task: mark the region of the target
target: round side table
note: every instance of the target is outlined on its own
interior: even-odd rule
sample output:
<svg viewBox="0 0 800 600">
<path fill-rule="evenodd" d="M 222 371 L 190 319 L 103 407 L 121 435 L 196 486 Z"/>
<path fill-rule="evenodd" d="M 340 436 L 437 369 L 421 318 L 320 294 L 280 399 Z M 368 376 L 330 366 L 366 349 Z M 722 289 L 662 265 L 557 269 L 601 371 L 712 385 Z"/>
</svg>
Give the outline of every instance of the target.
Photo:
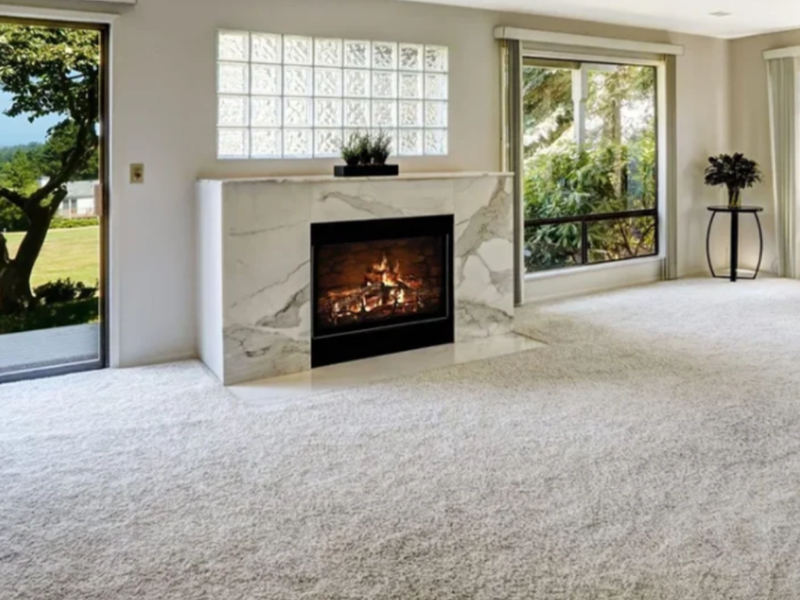
<svg viewBox="0 0 800 600">
<path fill-rule="evenodd" d="M 749 279 L 753 280 L 757 278 L 762 264 L 764 245 L 763 231 L 758 213 L 763 212 L 764 208 L 751 206 L 741 206 L 737 207 L 725 206 L 712 206 L 707 208 L 712 214 L 707 232 L 706 247 L 708 263 L 713 277 L 718 278 L 729 279 L 734 282 L 741 278 L 738 275 L 739 241 L 739 214 L 753 214 L 758 226 L 760 245 L 758 264 L 755 273 L 752 277 L 745 277 L 740 279 Z M 711 234 L 714 221 L 718 213 L 727 213 L 731 214 L 730 251 L 731 272 L 729 277 L 718 276 L 715 271 L 711 260 L 710 245 Z"/>
</svg>

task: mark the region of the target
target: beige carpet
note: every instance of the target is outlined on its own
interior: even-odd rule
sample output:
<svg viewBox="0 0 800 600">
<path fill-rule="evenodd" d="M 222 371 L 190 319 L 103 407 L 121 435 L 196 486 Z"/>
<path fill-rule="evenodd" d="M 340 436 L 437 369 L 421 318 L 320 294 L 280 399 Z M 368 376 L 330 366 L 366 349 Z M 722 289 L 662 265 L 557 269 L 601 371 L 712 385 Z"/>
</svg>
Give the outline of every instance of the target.
<svg viewBox="0 0 800 600">
<path fill-rule="evenodd" d="M 3 600 L 454 599 L 786 599 L 800 597 L 800 283 L 778 280 L 737 283 L 697 280 L 623 291 L 522 310 L 521 326 L 527 334 L 552 343 L 548 348 L 303 400 L 259 406 L 238 404 L 195 362 L 0 386 L 0 596 Z"/>
</svg>

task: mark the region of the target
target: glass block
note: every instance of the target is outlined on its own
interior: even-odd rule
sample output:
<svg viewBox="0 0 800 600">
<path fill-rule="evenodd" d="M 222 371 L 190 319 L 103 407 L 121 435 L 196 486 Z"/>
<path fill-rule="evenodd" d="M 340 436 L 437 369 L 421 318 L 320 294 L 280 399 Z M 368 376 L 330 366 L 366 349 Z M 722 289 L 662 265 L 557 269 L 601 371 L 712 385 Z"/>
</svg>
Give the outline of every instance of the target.
<svg viewBox="0 0 800 600">
<path fill-rule="evenodd" d="M 429 72 L 438 72 L 443 73 L 448 71 L 448 48 L 439 46 L 425 46 L 425 70 Z"/>
<path fill-rule="evenodd" d="M 447 130 L 425 130 L 425 147 L 424 149 L 425 155 L 446 155 L 448 152 L 448 137 Z"/>
<path fill-rule="evenodd" d="M 254 33 L 251 36 L 251 62 L 278 64 L 282 63 L 282 39 L 281 35 Z"/>
<path fill-rule="evenodd" d="M 399 133 L 399 144 L 398 153 L 403 156 L 421 156 L 423 153 L 423 130 L 401 130 Z"/>
<path fill-rule="evenodd" d="M 446 128 L 448 125 L 448 102 L 425 102 L 425 127 L 430 128 Z"/>
<path fill-rule="evenodd" d="M 253 64 L 251 67 L 251 94 L 276 95 L 283 95 L 282 82 L 282 68 L 277 65 Z"/>
<path fill-rule="evenodd" d="M 397 72 L 390 72 L 376 71 L 372 73 L 372 96 L 375 98 L 397 98 Z"/>
<path fill-rule="evenodd" d="M 218 32 L 218 59 L 222 61 L 234 61 L 247 62 L 249 57 L 249 35 L 247 32 L 225 31 Z"/>
<path fill-rule="evenodd" d="M 397 124 L 397 102 L 393 101 L 388 101 L 376 100 L 372 102 L 372 126 L 376 128 L 394 128 Z"/>
<path fill-rule="evenodd" d="M 418 101 L 401 101 L 399 104 L 399 123 L 400 127 L 422 127 L 423 113 L 423 109 L 422 102 Z"/>
<path fill-rule="evenodd" d="M 432 74 L 425 74 L 425 98 L 428 100 L 447 100 L 448 96 L 448 75 Z"/>
<path fill-rule="evenodd" d="M 247 94 L 249 91 L 248 74 L 248 66 L 244 63 L 218 63 L 218 80 L 217 89 L 218 93 L 229 94 Z"/>
<path fill-rule="evenodd" d="M 249 138 L 247 129 L 232 129 L 220 128 L 218 131 L 218 144 L 217 153 L 219 158 L 247 158 L 249 155 Z"/>
<path fill-rule="evenodd" d="M 283 154 L 285 158 L 306 158 L 312 156 L 312 129 L 285 129 L 283 136 Z"/>
<path fill-rule="evenodd" d="M 397 44 L 389 42 L 372 42 L 372 66 L 376 69 L 397 69 Z"/>
<path fill-rule="evenodd" d="M 362 136 L 370 133 L 368 129 L 364 128 L 359 128 L 357 129 L 345 129 L 343 133 L 343 139 L 347 142 L 354 134 L 357 135 Z"/>
<path fill-rule="evenodd" d="M 333 97 L 342 98 L 342 70 L 330 68 L 314 68 L 315 78 L 315 82 L 314 95 L 318 97 Z"/>
<path fill-rule="evenodd" d="M 421 71 L 423 68 L 423 59 L 424 49 L 422 45 L 406 44 L 400 44 L 399 49 L 399 57 L 400 61 L 399 68 L 402 70 Z"/>
<path fill-rule="evenodd" d="M 315 157 L 337 157 L 341 154 L 342 138 L 342 129 L 315 129 L 314 134 L 315 141 L 314 154 Z"/>
<path fill-rule="evenodd" d="M 398 131 L 391 129 L 381 128 L 379 129 L 372 129 L 370 132 L 372 136 L 377 136 L 381 134 L 387 135 L 390 139 L 390 143 L 389 150 L 392 155 L 397 155 L 396 145 L 396 141 L 398 137 Z"/>
<path fill-rule="evenodd" d="M 342 126 L 342 100 L 338 99 L 315 99 L 315 127 L 334 128 Z"/>
<path fill-rule="evenodd" d="M 358 68 L 370 68 L 370 41 L 344 40 L 344 63 L 345 67 Z"/>
<path fill-rule="evenodd" d="M 345 100 L 344 111 L 344 119 L 346 127 L 357 128 L 362 128 L 369 127 L 370 123 L 370 102 L 367 100 Z"/>
<path fill-rule="evenodd" d="M 313 53 L 313 42 L 312 38 L 295 36 L 284 36 L 284 47 L 283 51 L 285 64 L 304 65 L 311 65 Z"/>
<path fill-rule="evenodd" d="M 249 124 L 248 117 L 248 96 L 218 96 L 218 125 L 223 126 L 245 127 Z"/>
<path fill-rule="evenodd" d="M 344 72 L 344 96 L 355 98 L 366 98 L 370 96 L 370 72 L 365 70 L 346 70 Z"/>
<path fill-rule="evenodd" d="M 287 96 L 311 96 L 313 89 L 312 69 L 307 67 L 284 67 L 284 94 Z"/>
<path fill-rule="evenodd" d="M 401 72 L 399 75 L 399 97 L 403 99 L 421 99 L 423 94 L 422 95 L 423 85 L 422 74 L 416 73 L 405 73 Z"/>
<path fill-rule="evenodd" d="M 284 98 L 283 117 L 284 126 L 289 127 L 311 127 L 313 123 L 313 106 L 311 98 Z"/>
<path fill-rule="evenodd" d="M 280 129 L 253 129 L 251 132 L 251 158 L 280 158 L 282 155 L 282 137 Z"/>
<path fill-rule="evenodd" d="M 281 109 L 282 107 L 281 98 L 277 97 L 267 97 L 256 96 L 251 97 L 250 122 L 251 126 L 262 127 L 279 127 L 282 125 L 281 118 Z"/>
<path fill-rule="evenodd" d="M 341 67 L 343 62 L 343 43 L 341 39 L 332 39 L 318 38 L 314 40 L 315 52 L 314 64 L 320 66 Z"/>
</svg>

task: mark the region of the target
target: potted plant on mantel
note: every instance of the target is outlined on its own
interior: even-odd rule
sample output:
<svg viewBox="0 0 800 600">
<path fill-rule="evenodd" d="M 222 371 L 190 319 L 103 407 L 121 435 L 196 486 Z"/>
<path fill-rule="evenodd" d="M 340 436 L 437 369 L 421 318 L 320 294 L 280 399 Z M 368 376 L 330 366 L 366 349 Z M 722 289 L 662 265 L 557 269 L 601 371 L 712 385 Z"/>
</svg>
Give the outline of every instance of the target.
<svg viewBox="0 0 800 600">
<path fill-rule="evenodd" d="M 393 176 L 399 175 L 399 165 L 387 165 L 386 162 L 391 154 L 391 138 L 382 132 L 376 135 L 353 133 L 341 148 L 341 155 L 347 165 L 337 165 L 334 169 L 334 175 L 338 177 Z"/>
<path fill-rule="evenodd" d="M 733 156 L 724 154 L 708 158 L 710 164 L 705 173 L 705 184 L 711 186 L 726 185 L 728 192 L 728 206 L 734 208 L 742 207 L 742 189 L 751 188 L 754 184 L 762 181 L 762 174 L 759 166 L 755 161 L 745 158 L 742 153 L 735 153 Z"/>
</svg>

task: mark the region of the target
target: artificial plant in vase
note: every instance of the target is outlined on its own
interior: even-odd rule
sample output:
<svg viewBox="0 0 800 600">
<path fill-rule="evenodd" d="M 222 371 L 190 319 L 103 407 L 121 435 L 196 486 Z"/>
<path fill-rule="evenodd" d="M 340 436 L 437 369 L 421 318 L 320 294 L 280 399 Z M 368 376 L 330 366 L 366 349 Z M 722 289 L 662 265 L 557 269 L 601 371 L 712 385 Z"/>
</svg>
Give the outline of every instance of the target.
<svg viewBox="0 0 800 600">
<path fill-rule="evenodd" d="M 759 166 L 755 161 L 748 159 L 741 153 L 736 153 L 732 155 L 723 154 L 716 156 L 709 157 L 709 165 L 705 172 L 705 184 L 711 186 L 726 185 L 728 192 L 728 203 L 730 207 L 740 207 L 742 203 L 742 189 L 751 188 L 754 184 L 762 181 L 762 174 Z"/>
</svg>

